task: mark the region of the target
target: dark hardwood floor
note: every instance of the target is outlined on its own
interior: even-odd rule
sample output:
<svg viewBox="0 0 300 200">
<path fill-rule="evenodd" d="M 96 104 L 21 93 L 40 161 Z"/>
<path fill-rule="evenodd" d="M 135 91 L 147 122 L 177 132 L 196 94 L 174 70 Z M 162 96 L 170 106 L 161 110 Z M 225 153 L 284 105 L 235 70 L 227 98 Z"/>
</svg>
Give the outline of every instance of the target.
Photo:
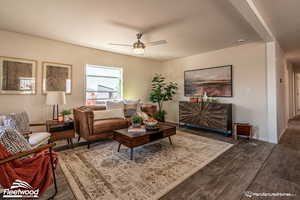
<svg viewBox="0 0 300 200">
<path fill-rule="evenodd" d="M 292 125 L 282 137 L 280 143 L 276 145 L 264 142 L 253 140 L 249 142 L 248 140 L 240 140 L 237 142 L 228 137 L 212 133 L 182 128 L 178 129 L 191 133 L 236 144 L 234 146 L 216 159 L 176 187 L 160 199 L 165 200 L 177 200 L 181 199 L 188 200 L 235 200 L 258 199 L 300 199 L 300 125 Z M 64 200 L 75 199 L 60 168 L 57 171 L 59 192 L 55 199 Z M 245 196 L 245 191 L 260 193 L 278 193 L 276 192 L 296 194 L 296 196 L 284 197 L 254 197 L 250 198 Z M 42 199 L 45 199 L 54 190 L 52 189 L 46 193 Z M 66 147 L 59 147 L 58 150 L 62 150 Z M 294 120 L 293 124 L 297 124 Z"/>
</svg>

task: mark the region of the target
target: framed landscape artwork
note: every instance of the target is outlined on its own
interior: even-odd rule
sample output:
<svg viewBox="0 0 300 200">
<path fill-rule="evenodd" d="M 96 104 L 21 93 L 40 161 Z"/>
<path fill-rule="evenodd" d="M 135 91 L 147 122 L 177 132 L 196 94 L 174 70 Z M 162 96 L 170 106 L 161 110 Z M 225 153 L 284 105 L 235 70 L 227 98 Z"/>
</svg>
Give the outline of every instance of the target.
<svg viewBox="0 0 300 200">
<path fill-rule="evenodd" d="M 191 70 L 184 72 L 184 90 L 185 96 L 190 97 L 198 97 L 203 96 L 206 91 L 207 96 L 212 97 L 233 97 L 232 86 L 232 65 L 228 65 L 226 66 L 216 67 L 210 68 Z"/>
<path fill-rule="evenodd" d="M 19 58 L 1 57 L 0 58 L 0 94 L 36 94 L 36 86 L 37 66 L 37 62 L 38 61 Z"/>
<path fill-rule="evenodd" d="M 71 94 L 72 86 L 72 65 L 56 63 L 47 62 L 43 62 L 43 93 L 45 94 L 50 91 L 53 92 L 55 91 L 60 92 L 64 92 L 67 94 Z"/>
</svg>

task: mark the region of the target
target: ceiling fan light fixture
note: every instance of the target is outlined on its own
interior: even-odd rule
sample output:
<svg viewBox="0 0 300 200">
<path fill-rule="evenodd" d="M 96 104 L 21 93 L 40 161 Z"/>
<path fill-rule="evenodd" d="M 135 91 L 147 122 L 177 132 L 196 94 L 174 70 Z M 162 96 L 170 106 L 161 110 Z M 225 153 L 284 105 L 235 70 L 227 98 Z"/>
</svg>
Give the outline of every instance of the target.
<svg viewBox="0 0 300 200">
<path fill-rule="evenodd" d="M 143 55 L 145 53 L 145 49 L 143 48 L 134 48 L 133 50 L 135 54 L 139 55 Z"/>
<path fill-rule="evenodd" d="M 134 53 L 140 55 L 144 54 L 145 50 L 145 46 L 144 43 L 143 43 L 138 40 L 139 41 L 133 44 L 133 49 Z"/>
</svg>

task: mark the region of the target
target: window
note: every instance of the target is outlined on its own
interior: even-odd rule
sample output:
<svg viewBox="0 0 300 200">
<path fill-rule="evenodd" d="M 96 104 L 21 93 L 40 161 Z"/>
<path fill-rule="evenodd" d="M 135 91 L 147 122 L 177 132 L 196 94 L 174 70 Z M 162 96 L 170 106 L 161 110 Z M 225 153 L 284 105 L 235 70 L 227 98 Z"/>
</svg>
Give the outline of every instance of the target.
<svg viewBox="0 0 300 200">
<path fill-rule="evenodd" d="M 103 66 L 89 65 L 90 64 L 86 65 L 86 104 L 89 105 L 95 105 L 104 104 L 106 100 L 118 99 L 122 99 L 122 69 L 120 68 L 108 67 Z"/>
</svg>

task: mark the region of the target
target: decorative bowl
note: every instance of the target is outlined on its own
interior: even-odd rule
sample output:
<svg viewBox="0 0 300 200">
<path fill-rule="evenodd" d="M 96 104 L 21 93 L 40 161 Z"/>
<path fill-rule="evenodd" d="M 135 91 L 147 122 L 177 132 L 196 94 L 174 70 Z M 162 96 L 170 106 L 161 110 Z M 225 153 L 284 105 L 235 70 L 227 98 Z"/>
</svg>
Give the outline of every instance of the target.
<svg viewBox="0 0 300 200">
<path fill-rule="evenodd" d="M 145 120 L 143 121 L 145 125 L 145 126 L 149 127 L 153 126 L 153 127 L 157 125 L 158 123 L 158 121 L 151 119 L 149 120 Z"/>
</svg>

